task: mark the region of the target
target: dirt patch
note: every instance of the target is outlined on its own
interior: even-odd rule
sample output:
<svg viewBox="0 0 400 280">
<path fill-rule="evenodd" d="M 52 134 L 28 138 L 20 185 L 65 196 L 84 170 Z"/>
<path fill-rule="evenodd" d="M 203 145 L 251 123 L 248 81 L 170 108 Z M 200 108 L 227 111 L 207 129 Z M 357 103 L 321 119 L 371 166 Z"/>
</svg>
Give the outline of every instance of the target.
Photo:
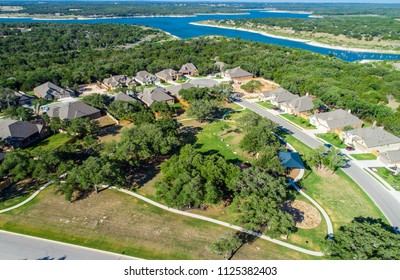
<svg viewBox="0 0 400 280">
<path fill-rule="evenodd" d="M 78 92 L 80 95 L 81 96 L 85 96 L 97 93 L 102 94 L 104 94 L 108 91 L 96 83 L 91 83 L 93 84 L 88 84 L 80 85 Z"/>
<path fill-rule="evenodd" d="M 289 174 L 287 176 L 293 180 L 300 174 L 300 169 L 291 169 Z"/>
<path fill-rule="evenodd" d="M 303 201 L 297 200 L 293 200 L 295 201 L 290 201 L 285 204 L 281 209 L 292 215 L 292 216 L 295 221 L 295 226 L 302 229 L 311 229 L 316 227 L 320 224 L 322 219 L 320 213 L 315 207 L 308 203 Z"/>
<path fill-rule="evenodd" d="M 123 121 L 121 121 L 119 125 L 115 125 L 103 128 L 104 129 L 101 129 L 99 140 L 101 144 L 102 143 L 113 141 L 113 140 L 118 141 L 120 138 L 121 132 L 126 129 L 131 127 L 135 124 L 129 122 Z"/>
<path fill-rule="evenodd" d="M 236 92 L 242 94 L 244 98 L 257 98 L 259 93 L 262 92 L 269 91 L 279 87 L 279 85 L 271 81 L 261 78 L 248 78 L 250 79 L 245 79 L 238 81 L 237 81 L 233 84 L 234 92 Z M 261 82 L 262 86 L 260 90 L 258 92 L 252 93 L 246 91 L 240 88 L 243 85 L 253 80 L 255 80 Z"/>
</svg>

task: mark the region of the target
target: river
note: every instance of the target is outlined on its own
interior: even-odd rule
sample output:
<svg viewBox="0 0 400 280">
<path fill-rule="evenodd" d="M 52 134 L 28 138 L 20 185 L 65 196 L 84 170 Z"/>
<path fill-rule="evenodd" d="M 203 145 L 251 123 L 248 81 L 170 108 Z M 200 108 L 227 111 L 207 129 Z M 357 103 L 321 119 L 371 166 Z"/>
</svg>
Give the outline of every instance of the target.
<svg viewBox="0 0 400 280">
<path fill-rule="evenodd" d="M 86 19 L 52 20 L 47 20 L 28 18 L 0 18 L 0 22 L 53 22 L 69 24 L 74 23 L 85 23 L 92 24 L 101 23 L 124 24 L 137 24 L 157 28 L 183 39 L 207 35 L 220 35 L 235 38 L 239 37 L 243 39 L 295 48 L 303 49 L 326 55 L 331 55 L 347 61 L 370 60 L 400 60 L 400 55 L 369 52 L 361 52 L 340 50 L 310 45 L 306 43 L 292 40 L 276 38 L 250 32 L 236 30 L 224 29 L 212 27 L 191 25 L 190 23 L 200 21 L 218 19 L 262 18 L 282 18 L 286 17 L 295 18 L 308 18 L 309 14 L 269 12 L 250 10 L 245 14 L 203 15 L 180 17 L 147 17 L 125 18 Z"/>
</svg>

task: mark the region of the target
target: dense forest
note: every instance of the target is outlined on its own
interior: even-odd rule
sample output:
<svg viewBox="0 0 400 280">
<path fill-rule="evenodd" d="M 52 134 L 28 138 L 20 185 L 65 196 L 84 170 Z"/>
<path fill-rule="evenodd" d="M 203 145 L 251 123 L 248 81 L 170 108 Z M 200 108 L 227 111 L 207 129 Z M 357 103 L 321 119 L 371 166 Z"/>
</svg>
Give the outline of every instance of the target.
<svg viewBox="0 0 400 280">
<path fill-rule="evenodd" d="M 217 70 L 212 58 L 219 56 L 220 60 L 230 64 L 234 67 L 240 65 L 243 69 L 276 82 L 295 94 L 305 95 L 307 92 L 318 97 L 329 106 L 349 109 L 358 116 L 370 122 L 376 121 L 399 136 L 400 128 L 399 121 L 400 111 L 395 112 L 385 105 L 389 94 L 400 102 L 400 72 L 393 69 L 391 65 L 385 63 L 373 64 L 350 63 L 335 58 L 301 50 L 235 39 L 219 38 L 201 38 L 186 40 L 174 40 L 161 43 L 143 42 L 138 49 L 134 47 L 126 50 L 112 49 L 96 49 L 91 47 L 90 42 L 86 47 L 79 46 L 74 50 L 65 51 L 62 46 L 57 47 L 58 35 L 46 30 L 54 26 L 42 24 L 42 37 L 30 31 L 0 39 L 1 49 L 14 49 L 12 53 L 1 53 L 0 58 L 0 87 L 25 90 L 30 90 L 43 82 L 50 81 L 65 87 L 96 81 L 112 74 L 121 74 L 132 75 L 141 70 L 146 70 L 152 73 L 168 68 L 179 69 L 182 64 L 189 62 L 195 63 L 201 74 L 213 73 Z M 15 42 L 32 42 L 32 36 L 41 41 L 30 44 L 23 43 L 19 52 Z M 71 28 L 78 28 L 80 25 L 59 25 L 59 29 L 65 29 L 65 33 Z M 128 30 L 133 27 L 121 26 L 118 32 L 125 34 L 124 27 Z M 17 28 L 20 24 L 8 24 L 8 28 Z M 81 28 L 87 28 L 86 24 Z"/>
<path fill-rule="evenodd" d="M 307 18 L 303 19 L 297 18 L 271 18 L 249 19 L 241 19 L 233 21 L 222 20 L 217 23 L 228 24 L 238 27 L 256 27 L 267 26 L 291 29 L 296 32 L 303 31 L 315 33 L 327 33 L 335 35 L 344 35 L 349 38 L 369 40 L 377 39 L 390 40 L 400 40 L 400 21 L 390 18 L 371 16 L 327 16 L 321 19 L 319 18 Z"/>
<path fill-rule="evenodd" d="M 137 1 L 133 2 L 125 1 L 115 1 L 112 5 L 107 1 L 98 1 L 94 2 L 90 1 L 78 1 L 36 2 L 27 1 L 23 2 L 18 2 L 18 6 L 22 7 L 23 9 L 12 11 L 7 10 L 3 11 L 0 10 L 0 14 L 5 13 L 9 14 L 14 13 L 23 13 L 33 15 L 57 14 L 73 16 L 142 16 L 165 15 L 192 15 L 196 13 L 235 13 L 240 12 L 240 9 L 247 8 L 259 8 L 259 4 L 251 3 L 215 3 L 193 2 L 184 3 L 180 2 L 155 2 Z M 0 6 L 10 6 L 10 2 L 0 2 Z"/>
</svg>

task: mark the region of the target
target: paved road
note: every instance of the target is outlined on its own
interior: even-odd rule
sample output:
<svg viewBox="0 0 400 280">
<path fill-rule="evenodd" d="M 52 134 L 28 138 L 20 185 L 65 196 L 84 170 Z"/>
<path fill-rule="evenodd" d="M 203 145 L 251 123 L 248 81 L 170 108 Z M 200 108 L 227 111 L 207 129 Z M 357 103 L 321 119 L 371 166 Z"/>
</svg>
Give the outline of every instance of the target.
<svg viewBox="0 0 400 280">
<path fill-rule="evenodd" d="M 400 229 L 400 201 L 397 199 L 376 180 L 370 176 L 362 169 L 354 164 L 350 160 L 349 167 L 343 168 L 343 171 L 353 179 L 373 200 L 386 216 L 395 229 Z M 243 100 L 236 104 L 251 110 L 260 115 L 268 118 L 285 128 L 291 131 L 293 136 L 314 149 L 321 145 L 322 143 L 281 118 L 250 102 Z"/>
<path fill-rule="evenodd" d="M 4 231 L 0 231 L 0 260 L 19 260 L 23 259 L 36 260 L 40 259 L 49 260 L 117 260 L 121 259 L 128 260 L 133 258 L 121 255 L 98 250 L 77 246 L 59 242 L 12 233 Z"/>
</svg>

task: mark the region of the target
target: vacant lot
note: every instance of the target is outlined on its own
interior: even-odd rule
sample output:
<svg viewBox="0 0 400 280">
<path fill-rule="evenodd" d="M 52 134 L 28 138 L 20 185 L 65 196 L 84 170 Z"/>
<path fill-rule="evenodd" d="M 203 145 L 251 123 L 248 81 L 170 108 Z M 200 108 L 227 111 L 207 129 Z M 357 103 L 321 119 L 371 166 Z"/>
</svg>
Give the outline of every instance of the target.
<svg viewBox="0 0 400 280">
<path fill-rule="evenodd" d="M 113 141 L 113 140 L 118 141 L 120 138 L 121 132 L 126 129 L 132 127 L 134 124 L 130 122 L 125 121 L 121 121 L 119 125 L 115 125 L 103 128 L 101 131 L 99 139 L 100 143 L 103 143 Z"/>
<path fill-rule="evenodd" d="M 149 259 L 216 259 L 220 258 L 208 252 L 207 246 L 221 235 L 229 231 L 229 229 L 209 223 L 178 215 L 167 212 L 124 194 L 111 190 L 106 190 L 97 194 L 92 194 L 85 199 L 72 203 L 67 202 L 63 196 L 55 194 L 51 188 L 45 191 L 27 205 L 21 208 L 0 216 L 0 228 L 8 230 L 86 246 Z M 307 259 L 311 257 L 262 240 L 257 240 L 251 245 L 246 245 L 240 249 L 235 258 L 252 259 Z"/>
<path fill-rule="evenodd" d="M 65 144 L 70 143 L 75 140 L 74 139 L 74 138 L 66 134 L 59 133 L 51 136 L 27 148 L 27 150 L 31 151 L 35 151 L 39 149 L 44 150 L 53 150 L 58 148 Z"/>
<path fill-rule="evenodd" d="M 259 93 L 269 91 L 277 88 L 279 85 L 271 81 L 261 78 L 254 78 L 243 81 L 239 83 L 235 83 L 233 84 L 234 90 L 234 92 L 240 93 L 242 94 L 244 98 L 257 98 Z M 251 81 L 254 80 L 261 82 L 262 86 L 260 90 L 255 93 L 251 93 L 241 89 L 241 86 Z"/>
</svg>

